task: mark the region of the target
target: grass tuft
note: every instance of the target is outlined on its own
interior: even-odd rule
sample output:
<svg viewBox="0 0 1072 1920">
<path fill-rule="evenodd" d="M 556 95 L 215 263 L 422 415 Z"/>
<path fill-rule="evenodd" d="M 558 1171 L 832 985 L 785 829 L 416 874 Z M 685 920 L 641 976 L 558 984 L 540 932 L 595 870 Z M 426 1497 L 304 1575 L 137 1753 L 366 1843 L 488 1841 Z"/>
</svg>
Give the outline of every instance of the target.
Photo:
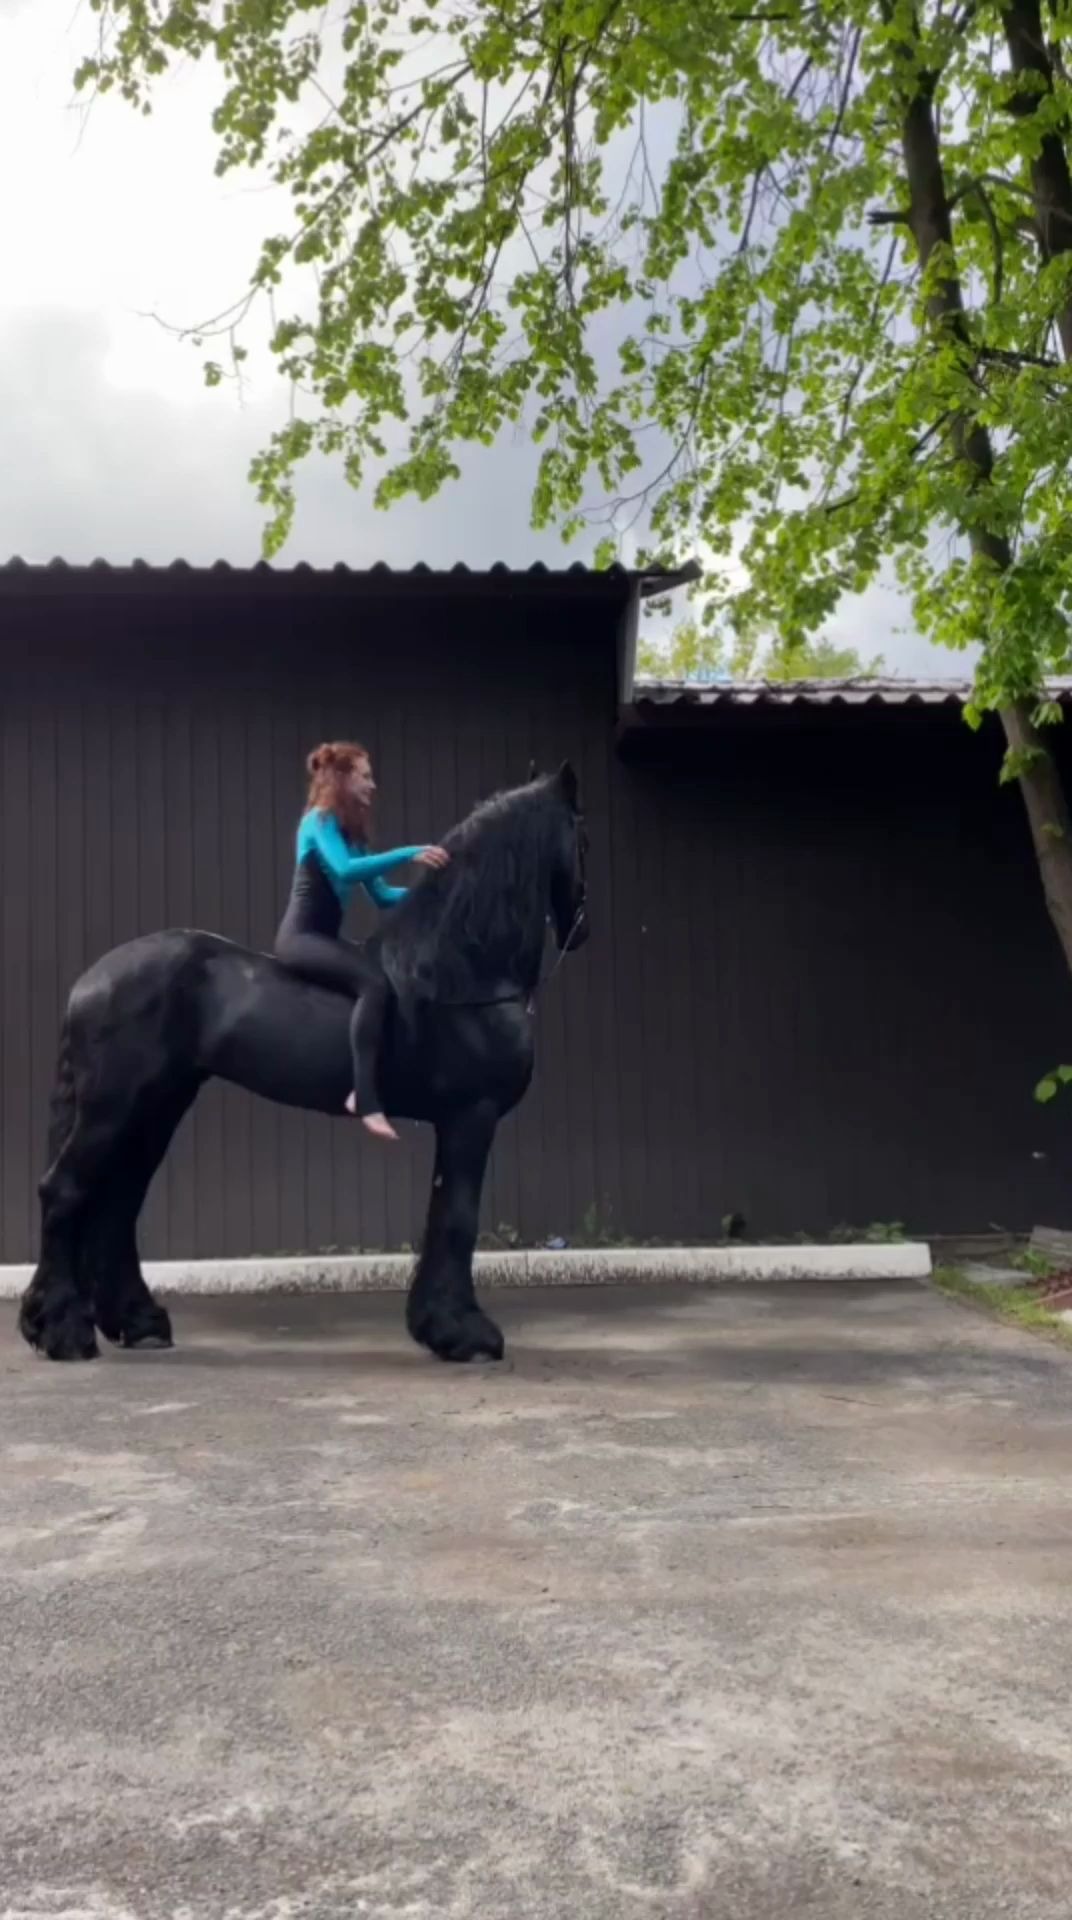
<svg viewBox="0 0 1072 1920">
<path fill-rule="evenodd" d="M 1012 1287 L 972 1280 L 955 1268 L 936 1268 L 933 1276 L 935 1285 L 948 1297 L 962 1301 L 992 1315 L 1003 1322 L 1072 1347 L 1072 1323 L 1062 1319 L 1046 1305 L 1034 1286 Z"/>
</svg>

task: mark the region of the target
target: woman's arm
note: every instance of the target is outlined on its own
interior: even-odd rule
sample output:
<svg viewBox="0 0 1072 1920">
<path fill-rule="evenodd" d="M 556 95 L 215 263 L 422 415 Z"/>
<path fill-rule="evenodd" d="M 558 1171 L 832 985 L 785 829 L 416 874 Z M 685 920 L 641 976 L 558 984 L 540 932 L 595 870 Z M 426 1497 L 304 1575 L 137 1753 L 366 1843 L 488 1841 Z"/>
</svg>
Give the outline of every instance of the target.
<svg viewBox="0 0 1072 1920">
<path fill-rule="evenodd" d="M 366 890 L 375 903 L 383 908 L 392 907 L 407 896 L 409 889 L 389 886 L 378 874 L 363 881 Z M 411 850 L 416 864 L 434 871 L 440 871 L 450 864 L 450 855 L 444 848 L 433 845 Z"/>
<path fill-rule="evenodd" d="M 390 885 L 379 875 L 363 882 L 365 891 L 375 904 L 382 909 L 388 909 L 407 897 L 409 889 Z"/>
<path fill-rule="evenodd" d="M 310 838 L 319 858 L 332 878 L 341 881 L 362 883 L 371 891 L 370 885 L 395 868 L 413 862 L 425 849 L 415 846 L 403 847 L 380 853 L 354 853 L 348 846 L 334 815 L 316 813 L 310 823 Z M 406 890 L 390 888 L 387 892 L 400 895 Z"/>
</svg>

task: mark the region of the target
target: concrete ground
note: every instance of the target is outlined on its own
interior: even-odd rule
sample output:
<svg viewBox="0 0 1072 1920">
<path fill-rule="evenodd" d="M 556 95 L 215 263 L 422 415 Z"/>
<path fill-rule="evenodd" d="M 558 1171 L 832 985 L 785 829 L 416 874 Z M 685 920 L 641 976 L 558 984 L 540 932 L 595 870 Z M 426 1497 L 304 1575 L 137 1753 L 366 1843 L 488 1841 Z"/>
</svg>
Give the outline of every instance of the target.
<svg viewBox="0 0 1072 1920">
<path fill-rule="evenodd" d="M 0 1920 L 798 1920 L 1065 1920 L 1072 1909 L 1072 1355 L 995 1326 L 915 1284 L 499 1295 L 512 1357 L 502 1370 L 447 1370 L 407 1345 L 398 1298 L 261 1298 L 176 1303 L 177 1352 L 63 1368 L 32 1360 L 6 1323 L 0 1341 Z"/>
</svg>

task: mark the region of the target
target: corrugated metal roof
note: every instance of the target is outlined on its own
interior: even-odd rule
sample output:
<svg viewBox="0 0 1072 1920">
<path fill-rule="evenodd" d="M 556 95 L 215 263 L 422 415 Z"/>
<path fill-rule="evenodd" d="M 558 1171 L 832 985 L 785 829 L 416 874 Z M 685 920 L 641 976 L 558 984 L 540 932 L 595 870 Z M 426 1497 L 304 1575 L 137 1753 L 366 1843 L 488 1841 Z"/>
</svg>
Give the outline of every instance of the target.
<svg viewBox="0 0 1072 1920">
<path fill-rule="evenodd" d="M 302 560 L 289 567 L 277 567 L 263 561 L 240 567 L 222 559 L 200 567 L 180 558 L 162 566 L 137 558 L 121 565 L 98 558 L 81 565 L 57 557 L 47 562 L 32 562 L 16 555 L 0 565 L 0 587 L 33 582 L 58 586 L 160 580 L 179 582 L 312 584 L 374 587 L 387 583 L 418 587 L 462 586 L 492 589 L 542 582 L 562 586 L 590 583 L 594 588 L 633 583 L 645 598 L 697 580 L 700 570 L 693 561 L 676 568 L 658 567 L 631 569 L 617 563 L 606 569 L 594 569 L 579 561 L 562 568 L 551 568 L 541 561 L 516 569 L 501 561 L 479 569 L 460 561 L 448 568 L 433 568 L 424 561 L 407 568 L 395 568 L 382 561 L 364 569 L 340 563 L 322 569 Z"/>
<path fill-rule="evenodd" d="M 962 707 L 971 699 L 972 683 L 963 678 L 872 676 L 841 679 L 815 679 L 781 682 L 758 679 L 711 682 L 636 680 L 632 703 L 634 707 L 716 709 L 747 708 L 922 707 Z M 1072 699 L 1072 676 L 1047 681 L 1047 692 L 1062 702 Z"/>
</svg>

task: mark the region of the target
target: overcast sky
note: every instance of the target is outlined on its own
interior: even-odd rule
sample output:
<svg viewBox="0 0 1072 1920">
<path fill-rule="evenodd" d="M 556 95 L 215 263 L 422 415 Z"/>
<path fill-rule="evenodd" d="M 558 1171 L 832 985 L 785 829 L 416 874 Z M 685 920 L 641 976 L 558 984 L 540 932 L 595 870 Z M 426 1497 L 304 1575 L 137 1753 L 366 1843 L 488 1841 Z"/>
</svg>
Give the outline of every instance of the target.
<svg viewBox="0 0 1072 1920">
<path fill-rule="evenodd" d="M 0 552 L 35 559 L 129 559 L 251 562 L 257 558 L 262 520 L 245 479 L 249 459 L 285 414 L 285 393 L 267 364 L 255 371 L 245 395 L 205 390 L 198 356 L 150 317 L 191 324 L 226 306 L 240 292 L 264 230 L 278 224 L 270 192 L 213 176 L 212 77 L 193 70 L 166 84 L 152 120 L 142 120 L 114 98 L 99 103 L 87 117 L 69 78 L 93 39 L 94 18 L 80 0 L 0 0 L 0 141 L 4 150 L 6 270 L 0 290 L 0 398 L 7 442 L 0 470 Z M 379 514 L 330 467 L 309 465 L 301 476 L 297 524 L 282 562 L 489 563 L 584 557 L 528 525 L 533 452 L 521 436 L 467 458 L 464 480 L 427 505 L 408 502 Z M 882 652 L 891 670 L 955 673 L 958 662 L 915 638 L 897 594 L 881 587 L 841 612 L 830 633 L 869 654 Z"/>
</svg>

